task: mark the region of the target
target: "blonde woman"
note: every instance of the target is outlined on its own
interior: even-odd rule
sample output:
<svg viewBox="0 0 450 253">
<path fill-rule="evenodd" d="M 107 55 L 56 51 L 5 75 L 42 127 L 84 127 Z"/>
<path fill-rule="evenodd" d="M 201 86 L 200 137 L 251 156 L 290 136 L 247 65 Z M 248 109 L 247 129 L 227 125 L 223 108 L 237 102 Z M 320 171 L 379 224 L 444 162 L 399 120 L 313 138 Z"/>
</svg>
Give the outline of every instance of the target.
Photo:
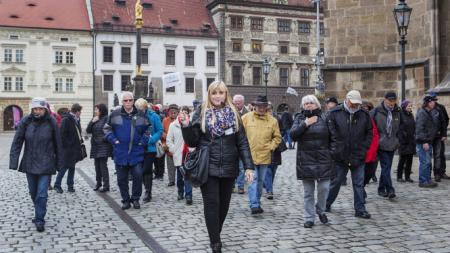
<svg viewBox="0 0 450 253">
<path fill-rule="evenodd" d="M 228 212 L 234 182 L 239 173 L 239 159 L 242 159 L 246 173 L 246 178 L 250 183 L 253 179 L 253 164 L 250 151 L 249 146 L 239 113 L 233 104 L 226 85 L 220 81 L 216 81 L 211 84 L 208 89 L 208 96 L 206 102 L 197 108 L 190 121 L 187 114 L 182 112 L 179 116 L 179 120 L 182 126 L 182 133 L 185 143 L 190 147 L 198 147 L 209 145 L 209 176 L 207 182 L 201 186 L 201 190 L 203 199 L 205 220 L 213 252 L 221 252 L 222 245 L 220 235 L 226 217 Z"/>
</svg>

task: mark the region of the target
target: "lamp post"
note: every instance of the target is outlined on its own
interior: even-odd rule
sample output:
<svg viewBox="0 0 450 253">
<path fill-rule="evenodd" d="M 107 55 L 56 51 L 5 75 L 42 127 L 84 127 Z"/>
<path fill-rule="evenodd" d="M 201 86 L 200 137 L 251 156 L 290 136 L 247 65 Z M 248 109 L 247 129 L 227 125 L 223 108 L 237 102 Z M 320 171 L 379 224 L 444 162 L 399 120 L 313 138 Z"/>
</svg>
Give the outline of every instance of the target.
<svg viewBox="0 0 450 253">
<path fill-rule="evenodd" d="M 314 63 L 316 68 L 317 74 L 317 78 L 315 90 L 316 90 L 316 96 L 320 99 L 324 98 L 325 86 L 321 69 L 321 64 L 323 64 L 323 60 L 322 59 L 323 53 L 321 50 L 321 39 L 320 18 L 320 6 L 321 0 L 310 0 L 315 3 L 316 7 L 316 40 L 317 52 L 316 56 L 313 60 Z"/>
<path fill-rule="evenodd" d="M 401 100 L 404 101 L 405 99 L 405 81 L 406 77 L 405 72 L 405 46 L 407 43 L 406 37 L 411 15 L 412 9 L 405 2 L 405 0 L 399 0 L 399 3 L 395 7 L 393 11 L 398 31 L 400 38 L 399 44 L 401 45 Z"/>
<path fill-rule="evenodd" d="M 262 64 L 263 66 L 263 70 L 265 86 L 265 95 L 267 99 L 267 90 L 268 76 L 270 72 L 270 64 L 267 59 L 268 58 L 265 58 Z"/>
</svg>

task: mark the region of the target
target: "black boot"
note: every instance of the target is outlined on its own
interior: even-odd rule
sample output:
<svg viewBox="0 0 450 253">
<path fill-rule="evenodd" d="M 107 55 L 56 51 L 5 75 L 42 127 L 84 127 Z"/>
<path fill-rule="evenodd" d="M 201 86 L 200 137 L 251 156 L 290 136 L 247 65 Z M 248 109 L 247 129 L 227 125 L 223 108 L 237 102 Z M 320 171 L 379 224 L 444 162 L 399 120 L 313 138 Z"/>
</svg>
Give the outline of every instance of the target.
<svg viewBox="0 0 450 253">
<path fill-rule="evenodd" d="M 215 244 L 211 244 L 211 248 L 213 253 L 221 253 L 222 243 L 213 243 Z"/>
<path fill-rule="evenodd" d="M 150 202 L 152 198 L 152 194 L 150 192 L 146 191 L 143 199 L 143 202 L 146 203 Z"/>
</svg>

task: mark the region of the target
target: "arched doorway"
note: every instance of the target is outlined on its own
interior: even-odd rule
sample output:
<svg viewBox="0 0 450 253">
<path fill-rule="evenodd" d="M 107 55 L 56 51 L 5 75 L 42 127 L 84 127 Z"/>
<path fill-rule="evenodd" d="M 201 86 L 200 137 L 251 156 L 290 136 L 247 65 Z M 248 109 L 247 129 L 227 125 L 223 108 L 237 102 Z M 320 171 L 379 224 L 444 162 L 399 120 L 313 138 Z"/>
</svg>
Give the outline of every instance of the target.
<svg viewBox="0 0 450 253">
<path fill-rule="evenodd" d="M 18 124 L 21 119 L 23 115 L 23 111 L 22 110 L 19 106 L 15 105 L 9 105 L 4 111 L 3 116 L 4 128 L 3 126 L 4 131 L 9 131 L 14 130 L 16 125 Z"/>
</svg>

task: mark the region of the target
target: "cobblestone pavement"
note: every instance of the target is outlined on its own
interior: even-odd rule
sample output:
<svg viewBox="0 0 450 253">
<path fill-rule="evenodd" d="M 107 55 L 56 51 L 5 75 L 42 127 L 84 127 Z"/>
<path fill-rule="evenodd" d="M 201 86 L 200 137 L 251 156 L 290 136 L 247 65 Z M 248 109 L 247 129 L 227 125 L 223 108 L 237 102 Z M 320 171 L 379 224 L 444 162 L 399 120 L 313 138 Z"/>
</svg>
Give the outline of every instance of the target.
<svg viewBox="0 0 450 253">
<path fill-rule="evenodd" d="M 323 225 L 317 220 L 313 229 L 303 229 L 303 197 L 301 181 L 297 181 L 295 175 L 295 151 L 289 150 L 283 154 L 283 164 L 279 169 L 275 181 L 274 200 L 262 199 L 262 206 L 265 211 L 262 215 L 252 216 L 249 209 L 247 195 L 234 194 L 222 236 L 225 252 L 426 252 L 450 252 L 450 181 L 444 181 L 435 189 L 420 189 L 416 184 L 394 182 L 398 197 L 392 201 L 376 196 L 376 184 L 372 183 L 368 186 L 367 210 L 373 215 L 371 221 L 354 218 L 351 183 L 343 187 L 329 217 L 331 221 L 329 225 Z M 93 191 L 81 173 L 77 172 L 75 182 L 76 194 L 65 193 L 61 195 L 50 190 L 48 208 L 46 232 L 41 234 L 37 233 L 31 221 L 33 211 L 27 191 L 26 180 L 23 174 L 8 170 L 9 150 L 12 134 L 1 134 L 0 139 L 0 213 L 0 252 L 152 252 L 132 227 L 122 211 L 113 210 L 101 195 Z M 187 207 L 183 201 L 177 201 L 176 187 L 167 187 L 167 177 L 162 181 L 154 181 L 153 200 L 138 210 L 130 209 L 125 212 L 136 222 L 167 252 L 209 252 L 209 242 L 203 218 L 203 209 L 201 195 L 199 189 L 194 189 L 194 204 Z M 113 164 L 109 163 L 112 191 L 108 194 L 115 202 L 115 206 L 120 205 L 120 197 L 117 187 Z M 81 170 L 93 181 L 94 177 L 93 161 L 89 160 L 78 163 L 77 170 Z M 413 178 L 417 181 L 417 158 L 414 159 Z"/>
</svg>

